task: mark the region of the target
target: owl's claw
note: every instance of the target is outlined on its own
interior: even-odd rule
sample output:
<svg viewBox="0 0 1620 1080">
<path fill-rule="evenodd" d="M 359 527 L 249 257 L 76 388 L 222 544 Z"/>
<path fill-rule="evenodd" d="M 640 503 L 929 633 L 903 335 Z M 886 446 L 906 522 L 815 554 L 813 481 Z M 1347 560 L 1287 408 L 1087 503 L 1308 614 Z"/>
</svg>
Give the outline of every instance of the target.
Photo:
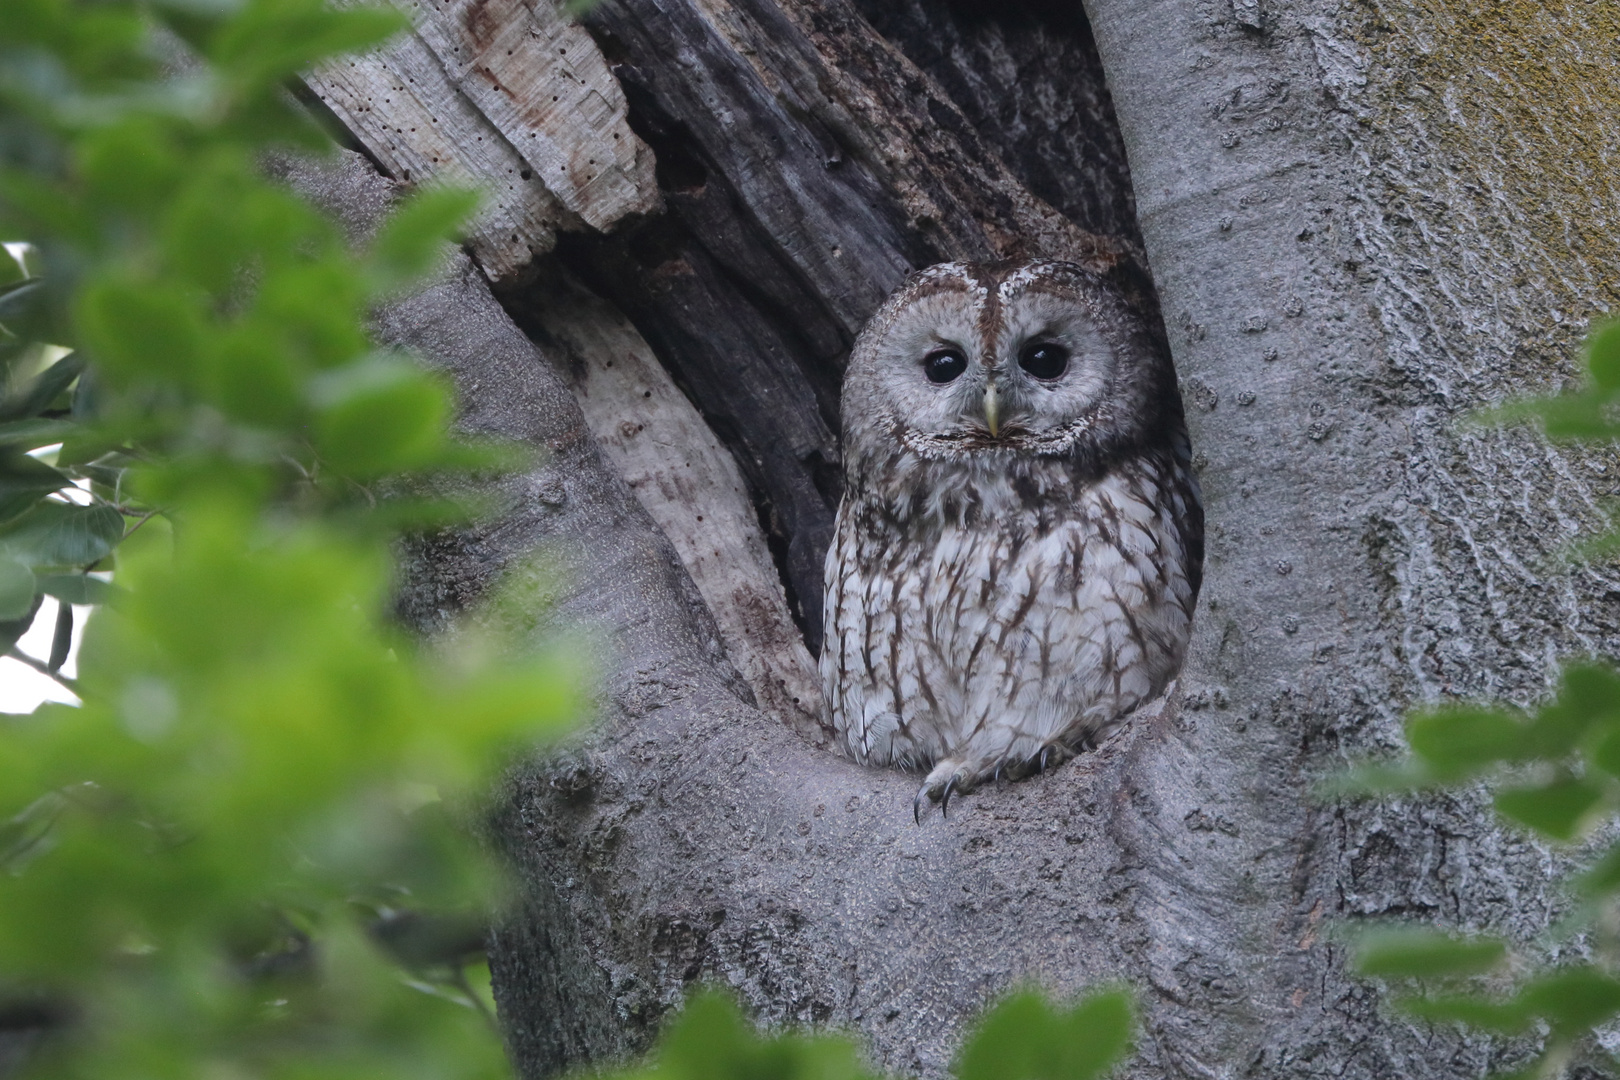
<svg viewBox="0 0 1620 1080">
<path fill-rule="evenodd" d="M 943 816 L 948 817 L 948 810 L 953 795 L 972 791 L 987 779 L 990 772 L 990 762 L 985 762 L 977 767 L 959 760 L 948 759 L 938 763 L 928 776 L 913 800 L 914 820 L 920 825 L 924 809 L 931 803 L 938 803 Z"/>
<path fill-rule="evenodd" d="M 1047 746 L 1042 748 L 1040 755 L 1038 772 L 1043 775 L 1046 770 L 1051 752 L 1051 747 Z"/>
<path fill-rule="evenodd" d="M 948 808 L 952 795 L 961 786 L 966 789 L 961 783 L 965 778 L 960 772 L 944 773 L 937 768 L 922 785 L 913 800 L 914 821 L 920 826 L 923 811 L 932 803 L 938 803 L 941 808 L 942 816 L 948 816 Z"/>
</svg>

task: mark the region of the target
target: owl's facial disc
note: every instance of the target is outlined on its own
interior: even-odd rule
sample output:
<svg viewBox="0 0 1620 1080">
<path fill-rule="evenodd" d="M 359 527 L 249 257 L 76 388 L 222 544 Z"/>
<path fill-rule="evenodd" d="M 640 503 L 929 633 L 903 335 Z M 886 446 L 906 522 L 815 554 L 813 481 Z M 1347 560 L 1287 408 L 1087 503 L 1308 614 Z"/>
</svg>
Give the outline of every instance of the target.
<svg viewBox="0 0 1620 1080">
<path fill-rule="evenodd" d="M 899 421 L 904 431 L 912 436 L 956 442 L 965 438 L 988 439 L 983 407 L 989 372 L 984 362 L 981 317 L 988 290 L 972 290 L 952 281 L 953 286 L 918 297 L 900 315 L 862 343 L 863 364 L 857 364 L 858 376 L 850 391 L 857 395 L 869 395 L 873 405 Z"/>
<path fill-rule="evenodd" d="M 1168 361 L 1129 300 L 1107 276 L 1076 264 L 1039 260 L 1022 263 L 946 263 L 921 271 L 884 305 L 858 336 L 844 384 L 845 460 L 853 478 L 869 463 L 895 460 L 895 451 L 918 459 L 989 470 L 1032 459 L 1066 459 L 1096 464 L 1177 429 L 1181 414 Z"/>
<path fill-rule="evenodd" d="M 1044 444 L 1061 431 L 1079 431 L 1093 419 L 1107 397 L 1118 366 L 1118 352 L 1090 318 L 1084 305 L 1075 303 L 1074 298 L 1031 289 L 1004 299 L 1003 316 L 989 345 L 994 358 L 990 373 L 996 384 L 1001 424 L 1006 439 L 1016 442 L 1031 439 Z"/>
<path fill-rule="evenodd" d="M 880 353 L 885 357 L 875 372 L 882 397 L 896 406 L 892 414 L 903 418 L 910 435 L 932 446 L 967 451 L 1062 452 L 1063 432 L 1083 428 L 1105 394 L 1115 368 L 1115 351 L 1070 299 L 1031 292 L 1015 298 L 989 326 L 972 305 L 919 302 L 916 320 L 908 320 L 892 330 Z"/>
</svg>

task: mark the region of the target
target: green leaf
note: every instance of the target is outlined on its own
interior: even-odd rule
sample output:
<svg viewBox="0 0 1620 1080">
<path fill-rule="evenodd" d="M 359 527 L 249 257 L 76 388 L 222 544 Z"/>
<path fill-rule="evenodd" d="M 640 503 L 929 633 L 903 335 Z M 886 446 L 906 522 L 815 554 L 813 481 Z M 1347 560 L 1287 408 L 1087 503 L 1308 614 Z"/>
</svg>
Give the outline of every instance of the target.
<svg viewBox="0 0 1620 1080">
<path fill-rule="evenodd" d="M 103 505 L 81 506 L 46 501 L 0 530 L 0 541 L 12 554 L 35 567 L 87 567 L 103 559 L 122 537 L 125 524 L 117 509 Z"/>
<path fill-rule="evenodd" d="M 842 1038 L 785 1034 L 761 1039 L 726 995 L 703 991 L 689 1000 L 679 1017 L 670 1024 L 654 1053 L 656 1066 L 651 1075 L 662 1080 L 874 1080 L 852 1043 Z"/>
<path fill-rule="evenodd" d="M 1057 1066 L 1051 1040 L 1057 1027 L 1057 1019 L 1042 995 L 1032 991 L 1024 991 L 1010 996 L 992 1009 L 980 1022 L 963 1047 L 955 1071 L 959 1080 L 1022 1080 L 1049 1075 Z"/>
<path fill-rule="evenodd" d="M 1527 411 L 1539 418 L 1545 433 L 1552 440 L 1561 442 L 1602 440 L 1613 437 L 1618 429 L 1607 417 L 1608 395 L 1589 393 L 1567 394 L 1531 402 Z"/>
<path fill-rule="evenodd" d="M 1391 795 L 1432 788 L 1442 781 L 1420 761 L 1410 758 L 1394 763 L 1365 762 L 1339 773 L 1330 775 L 1314 786 L 1319 797 L 1327 799 L 1368 795 Z"/>
<path fill-rule="evenodd" d="M 687 1001 L 678 1018 L 667 1028 L 656 1056 L 662 1068 L 658 1071 L 680 1076 L 707 1063 L 719 1077 L 728 1074 L 755 1049 L 756 1038 L 734 1003 L 722 993 L 698 993 Z"/>
<path fill-rule="evenodd" d="M 1065 1043 L 1064 1070 L 1059 1076 L 1078 1080 L 1105 1075 L 1116 1064 L 1124 1061 L 1130 1053 L 1135 1026 L 1134 1008 L 1130 996 L 1121 990 L 1093 995 L 1059 1018 L 1061 1030 L 1056 1037 Z"/>
<path fill-rule="evenodd" d="M 65 662 L 71 649 L 74 623 L 73 608 L 71 604 L 59 603 L 55 628 L 47 665 L 47 671 L 53 674 L 57 672 Z"/>
<path fill-rule="evenodd" d="M 277 7 L 262 4 L 248 7 L 210 43 L 209 57 L 221 72 L 240 84 L 274 86 L 278 81 L 308 68 L 328 56 L 376 46 L 410 25 L 399 13 L 381 6 L 331 10 L 306 5 Z"/>
<path fill-rule="evenodd" d="M 1620 732 L 1620 679 L 1612 668 L 1602 664 L 1582 663 L 1568 665 L 1563 672 L 1558 695 L 1554 702 L 1539 710 L 1530 724 L 1530 740 L 1536 756 L 1555 760 L 1570 752 L 1593 724 L 1610 725 Z"/>
<path fill-rule="evenodd" d="M 382 273 L 377 283 L 378 288 L 390 289 L 413 281 L 443 257 L 447 243 L 476 210 L 480 200 L 477 192 L 450 188 L 434 188 L 421 191 L 396 209 L 376 235 L 371 248 Z"/>
<path fill-rule="evenodd" d="M 473 452 L 448 449 L 448 396 L 439 379 L 404 365 L 372 364 L 366 317 L 374 286 L 428 266 L 458 209 L 450 195 L 414 202 L 375 245 L 351 247 L 340 228 L 262 167 L 268 152 L 322 141 L 283 83 L 330 52 L 408 25 L 379 0 L 367 11 L 327 0 L 0 0 L 0 233 L 34 242 L 50 278 L 20 284 L 0 265 L 0 394 L 0 645 L 10 648 L 51 594 L 62 604 L 46 667 L 64 662 L 85 602 L 108 599 L 110 587 L 72 569 L 118 560 L 118 595 L 86 628 L 81 703 L 0 719 L 0 995 L 34 986 L 96 1021 L 51 1050 L 49 1072 L 72 1075 L 491 1078 L 509 1071 L 485 1017 L 403 985 L 348 909 L 355 896 L 425 914 L 489 909 L 497 874 L 448 808 L 432 829 L 419 802 L 401 811 L 402 790 L 435 786 L 447 806 L 485 788 L 501 754 L 558 732 L 584 705 L 571 663 L 548 655 L 507 664 L 504 641 L 444 658 L 405 639 L 387 619 L 393 525 L 411 509 L 333 474 L 388 477 L 407 467 L 466 472 Z M 686 1076 L 864 1078 L 855 1048 L 841 1039 L 761 1036 L 737 1020 L 727 1073 L 712 1070 L 700 1026 Z M 462 957 L 456 941 L 404 950 L 428 990 Z M 124 499 L 164 510 L 124 538 Z M 20 452 L 63 441 L 50 465 Z M 58 344 L 83 354 L 56 365 Z"/>
<path fill-rule="evenodd" d="M 1446 978 L 1481 974 L 1499 965 L 1506 956 L 1506 945 L 1499 940 L 1483 938 L 1463 939 L 1447 933 L 1414 929 L 1391 929 L 1369 933 L 1358 942 L 1355 951 L 1355 970 L 1359 975 L 1383 978 Z"/>
<path fill-rule="evenodd" d="M 23 280 L 21 281 L 12 281 L 4 284 L 0 284 L 0 296 L 5 296 L 21 290 L 31 282 Z M 3 260 L 8 259 L 9 254 L 0 254 L 0 265 L 3 265 Z"/>
<path fill-rule="evenodd" d="M 367 478 L 391 471 L 402 471 L 424 464 L 441 445 L 449 413 L 448 395 L 431 375 L 406 361 L 390 357 L 379 357 L 325 374 L 314 383 L 312 396 L 319 410 L 315 426 L 315 447 L 331 468 L 348 477 Z"/>
<path fill-rule="evenodd" d="M 1128 1055 L 1135 1024 L 1131 999 L 1121 991 L 1095 993 L 1069 1010 L 1055 1010 L 1038 992 L 1025 991 L 1013 994 L 989 1012 L 963 1047 L 955 1072 L 960 1080 L 1086 1080 L 1103 1075 Z"/>
<path fill-rule="evenodd" d="M 9 652 L 32 625 L 33 620 L 43 602 L 43 594 L 36 594 L 26 612 L 19 619 L 0 621 L 0 655 Z"/>
<path fill-rule="evenodd" d="M 1588 760 L 1613 776 L 1620 776 L 1620 729 L 1610 731 L 1610 732 L 1598 740 L 1588 753 Z"/>
<path fill-rule="evenodd" d="M 27 268 L 17 257 L 9 247 L 0 247 L 0 286 L 8 289 L 28 280 L 29 276 Z"/>
<path fill-rule="evenodd" d="M 173 191 L 184 174 L 172 126 L 156 116 L 135 115 L 122 118 L 120 122 L 92 129 L 79 146 L 78 171 L 90 185 L 91 196 L 106 205 L 130 212 L 150 214 Z"/>
<path fill-rule="evenodd" d="M 33 604 L 37 590 L 36 580 L 31 570 L 19 560 L 7 554 L 0 553 L 0 621 L 14 621 L 26 615 Z"/>
<path fill-rule="evenodd" d="M 290 363 L 285 341 L 259 333 L 254 325 L 243 325 L 221 342 L 221 362 L 214 374 L 216 400 L 227 413 L 249 424 L 268 427 L 290 426 L 301 414 L 304 373 Z"/>
<path fill-rule="evenodd" d="M 97 460 L 113 452 L 127 448 L 129 442 L 118 432 L 111 431 L 101 425 L 76 425 L 72 433 L 64 441 L 56 456 L 56 465 L 61 468 L 78 467 L 78 472 L 96 479 L 96 471 L 105 472 L 109 469 L 117 470 L 126 467 L 130 460 L 126 457 L 111 465 Z"/>
<path fill-rule="evenodd" d="M 1620 389 L 1620 322 L 1611 322 L 1595 329 L 1587 341 L 1587 365 L 1593 381 L 1597 386 L 1610 391 Z"/>
<path fill-rule="evenodd" d="M 1589 781 L 1573 778 L 1563 778 L 1544 785 L 1511 788 L 1498 793 L 1495 799 L 1496 809 L 1506 817 L 1553 839 L 1569 840 L 1574 837 L 1588 814 L 1598 805 L 1603 795 L 1603 788 Z"/>
<path fill-rule="evenodd" d="M 45 283 L 40 281 L 33 281 L 11 288 L 0 294 L 0 325 L 5 325 L 13 332 L 21 333 L 26 326 L 33 306 L 44 295 Z"/>
<path fill-rule="evenodd" d="M 183 186 L 181 195 L 172 201 L 166 216 L 163 247 L 176 276 L 211 295 L 230 292 L 231 282 L 245 261 L 256 257 L 251 232 L 260 204 L 276 197 L 253 184 L 239 161 L 227 159 L 193 177 Z"/>
<path fill-rule="evenodd" d="M 299 261 L 267 276 L 243 324 L 280 343 L 284 364 L 291 362 L 302 380 L 310 367 L 328 370 L 362 367 L 377 358 L 358 321 L 366 302 L 362 279 L 353 265 L 336 257 L 315 261 Z"/>
<path fill-rule="evenodd" d="M 1397 998 L 1394 1003 L 1397 1008 L 1412 1015 L 1432 1021 L 1452 1021 L 1510 1034 L 1522 1031 L 1528 1026 L 1533 1014 L 1526 1004 L 1517 999 L 1507 1002 L 1494 1002 L 1480 996 L 1468 995 Z"/>
<path fill-rule="evenodd" d="M 183 382 L 196 376 L 202 348 L 202 330 L 197 301 L 183 290 L 164 282 L 141 282 L 111 279 L 98 282 L 85 289 L 79 306 L 79 323 L 85 342 L 96 357 L 99 367 L 128 379 L 143 378 Z"/>
<path fill-rule="evenodd" d="M 31 450 L 61 442 L 78 429 L 78 425 L 68 421 L 41 419 L 24 419 L 0 423 L 0 449 Z"/>
<path fill-rule="evenodd" d="M 85 361 L 79 354 L 74 353 L 63 357 L 37 376 L 26 389 L 0 404 L 0 420 L 14 420 L 34 416 L 45 409 L 76 380 L 85 368 Z"/>
<path fill-rule="evenodd" d="M 1574 879 L 1574 884 L 1578 893 L 1584 897 L 1591 899 L 1610 895 L 1620 890 L 1620 843 L 1613 845 L 1585 872 Z"/>
<path fill-rule="evenodd" d="M 27 861 L 49 847 L 49 838 L 53 828 L 66 806 L 66 800 L 60 792 L 46 793 L 7 820 L 0 821 L 0 870 L 15 873 Z"/>
<path fill-rule="evenodd" d="M 83 606 L 104 604 L 118 592 L 117 587 L 106 581 L 82 574 L 44 574 L 37 577 L 39 591 L 66 603 Z"/>
<path fill-rule="evenodd" d="M 1418 714 L 1408 720 L 1406 733 L 1413 752 L 1422 759 L 1439 775 L 1461 777 L 1487 765 L 1516 759 L 1525 747 L 1525 727 L 1517 718 L 1500 710 L 1455 706 Z"/>
<path fill-rule="evenodd" d="M 1573 1032 L 1587 1031 L 1620 1013 L 1620 981 L 1589 968 L 1584 967 L 1560 972 L 1536 981 L 1526 988 L 1520 996 L 1525 1006 L 1536 1014 L 1545 1017 L 1557 1030 Z"/>
<path fill-rule="evenodd" d="M 72 477 L 26 454 L 0 449 L 0 524 L 10 521 L 39 504 L 44 496 L 72 485 Z"/>
</svg>

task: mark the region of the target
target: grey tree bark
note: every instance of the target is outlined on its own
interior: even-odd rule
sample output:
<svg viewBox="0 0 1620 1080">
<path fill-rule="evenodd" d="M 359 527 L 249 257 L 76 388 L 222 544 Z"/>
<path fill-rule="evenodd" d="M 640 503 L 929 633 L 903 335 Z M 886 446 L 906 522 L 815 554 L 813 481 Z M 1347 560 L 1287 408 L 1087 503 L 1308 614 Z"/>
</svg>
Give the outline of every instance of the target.
<svg viewBox="0 0 1620 1080">
<path fill-rule="evenodd" d="M 1402 712 L 1415 702 L 1480 694 L 1535 699 L 1560 655 L 1616 650 L 1615 575 L 1558 560 L 1614 487 L 1612 455 L 1556 452 L 1524 432 L 1470 432 L 1455 423 L 1468 409 L 1574 378 L 1584 328 L 1615 302 L 1620 13 L 1610 5 L 1384 0 L 1088 0 L 1085 13 L 1043 0 L 606 0 L 573 28 L 541 0 L 447 0 L 411 7 L 419 29 L 404 45 L 309 83 L 391 182 L 358 161 L 312 184 L 338 210 L 436 172 L 501 182 L 495 206 L 446 280 L 381 316 L 381 329 L 454 373 L 469 429 L 528 440 L 551 451 L 542 467 L 500 482 L 504 510 L 476 529 L 413 544 L 401 614 L 422 630 L 450 632 L 501 575 L 533 575 L 537 623 L 584 621 L 605 633 L 608 673 L 596 729 L 568 752 L 516 768 L 494 829 L 521 878 L 521 903 L 496 931 L 491 962 L 511 1052 L 525 1077 L 643 1049 L 695 980 L 729 984 L 764 1023 L 824 1023 L 853 1030 L 885 1069 L 942 1077 L 965 1027 L 993 996 L 1028 978 L 1065 993 L 1108 978 L 1138 985 L 1146 1013 L 1135 1076 L 1476 1076 L 1522 1049 L 1390 1018 L 1345 970 L 1332 927 L 1382 914 L 1535 934 L 1558 910 L 1547 851 L 1495 829 L 1477 797 L 1320 803 L 1310 785 L 1354 755 L 1395 747 Z M 1209 556 L 1193 651 L 1176 691 L 1099 749 L 1043 777 L 965 798 L 947 821 L 911 824 L 912 777 L 861 769 L 821 747 L 808 659 L 817 642 L 820 561 L 837 496 L 837 389 L 841 360 L 862 321 L 908 270 L 943 258 L 1033 255 L 1151 267 L 1188 407 L 1209 522 Z M 387 111 L 402 94 L 438 141 L 423 152 Z M 531 570 L 540 551 L 567 567 L 560 579 Z"/>
</svg>

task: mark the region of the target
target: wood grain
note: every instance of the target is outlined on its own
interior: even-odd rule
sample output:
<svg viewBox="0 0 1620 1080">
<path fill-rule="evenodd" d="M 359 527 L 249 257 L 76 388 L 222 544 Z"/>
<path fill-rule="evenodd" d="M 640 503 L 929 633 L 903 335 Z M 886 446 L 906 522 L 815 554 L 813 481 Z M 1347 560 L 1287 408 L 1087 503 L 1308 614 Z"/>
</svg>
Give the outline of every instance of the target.
<svg viewBox="0 0 1620 1080">
<path fill-rule="evenodd" d="M 543 0 L 470 0 L 436 4 L 403 0 L 414 27 L 380 50 L 325 65 L 305 77 L 310 88 L 390 176 L 409 183 L 443 183 L 476 187 L 485 192 L 487 204 L 466 237 L 470 251 L 493 281 L 508 279 L 554 246 L 558 230 L 610 230 L 627 216 L 649 214 L 660 208 L 652 153 L 627 126 L 624 96 L 591 39 Z"/>
<path fill-rule="evenodd" d="M 526 331 L 546 349 L 574 393 L 604 455 L 673 546 L 716 621 L 729 659 L 752 690 L 759 708 L 818 745 L 829 744 L 818 673 L 801 634 L 789 616 L 781 579 L 760 530 L 757 513 L 738 465 L 623 314 L 563 274 L 552 271 L 529 289 L 534 302 L 515 310 Z"/>
</svg>

